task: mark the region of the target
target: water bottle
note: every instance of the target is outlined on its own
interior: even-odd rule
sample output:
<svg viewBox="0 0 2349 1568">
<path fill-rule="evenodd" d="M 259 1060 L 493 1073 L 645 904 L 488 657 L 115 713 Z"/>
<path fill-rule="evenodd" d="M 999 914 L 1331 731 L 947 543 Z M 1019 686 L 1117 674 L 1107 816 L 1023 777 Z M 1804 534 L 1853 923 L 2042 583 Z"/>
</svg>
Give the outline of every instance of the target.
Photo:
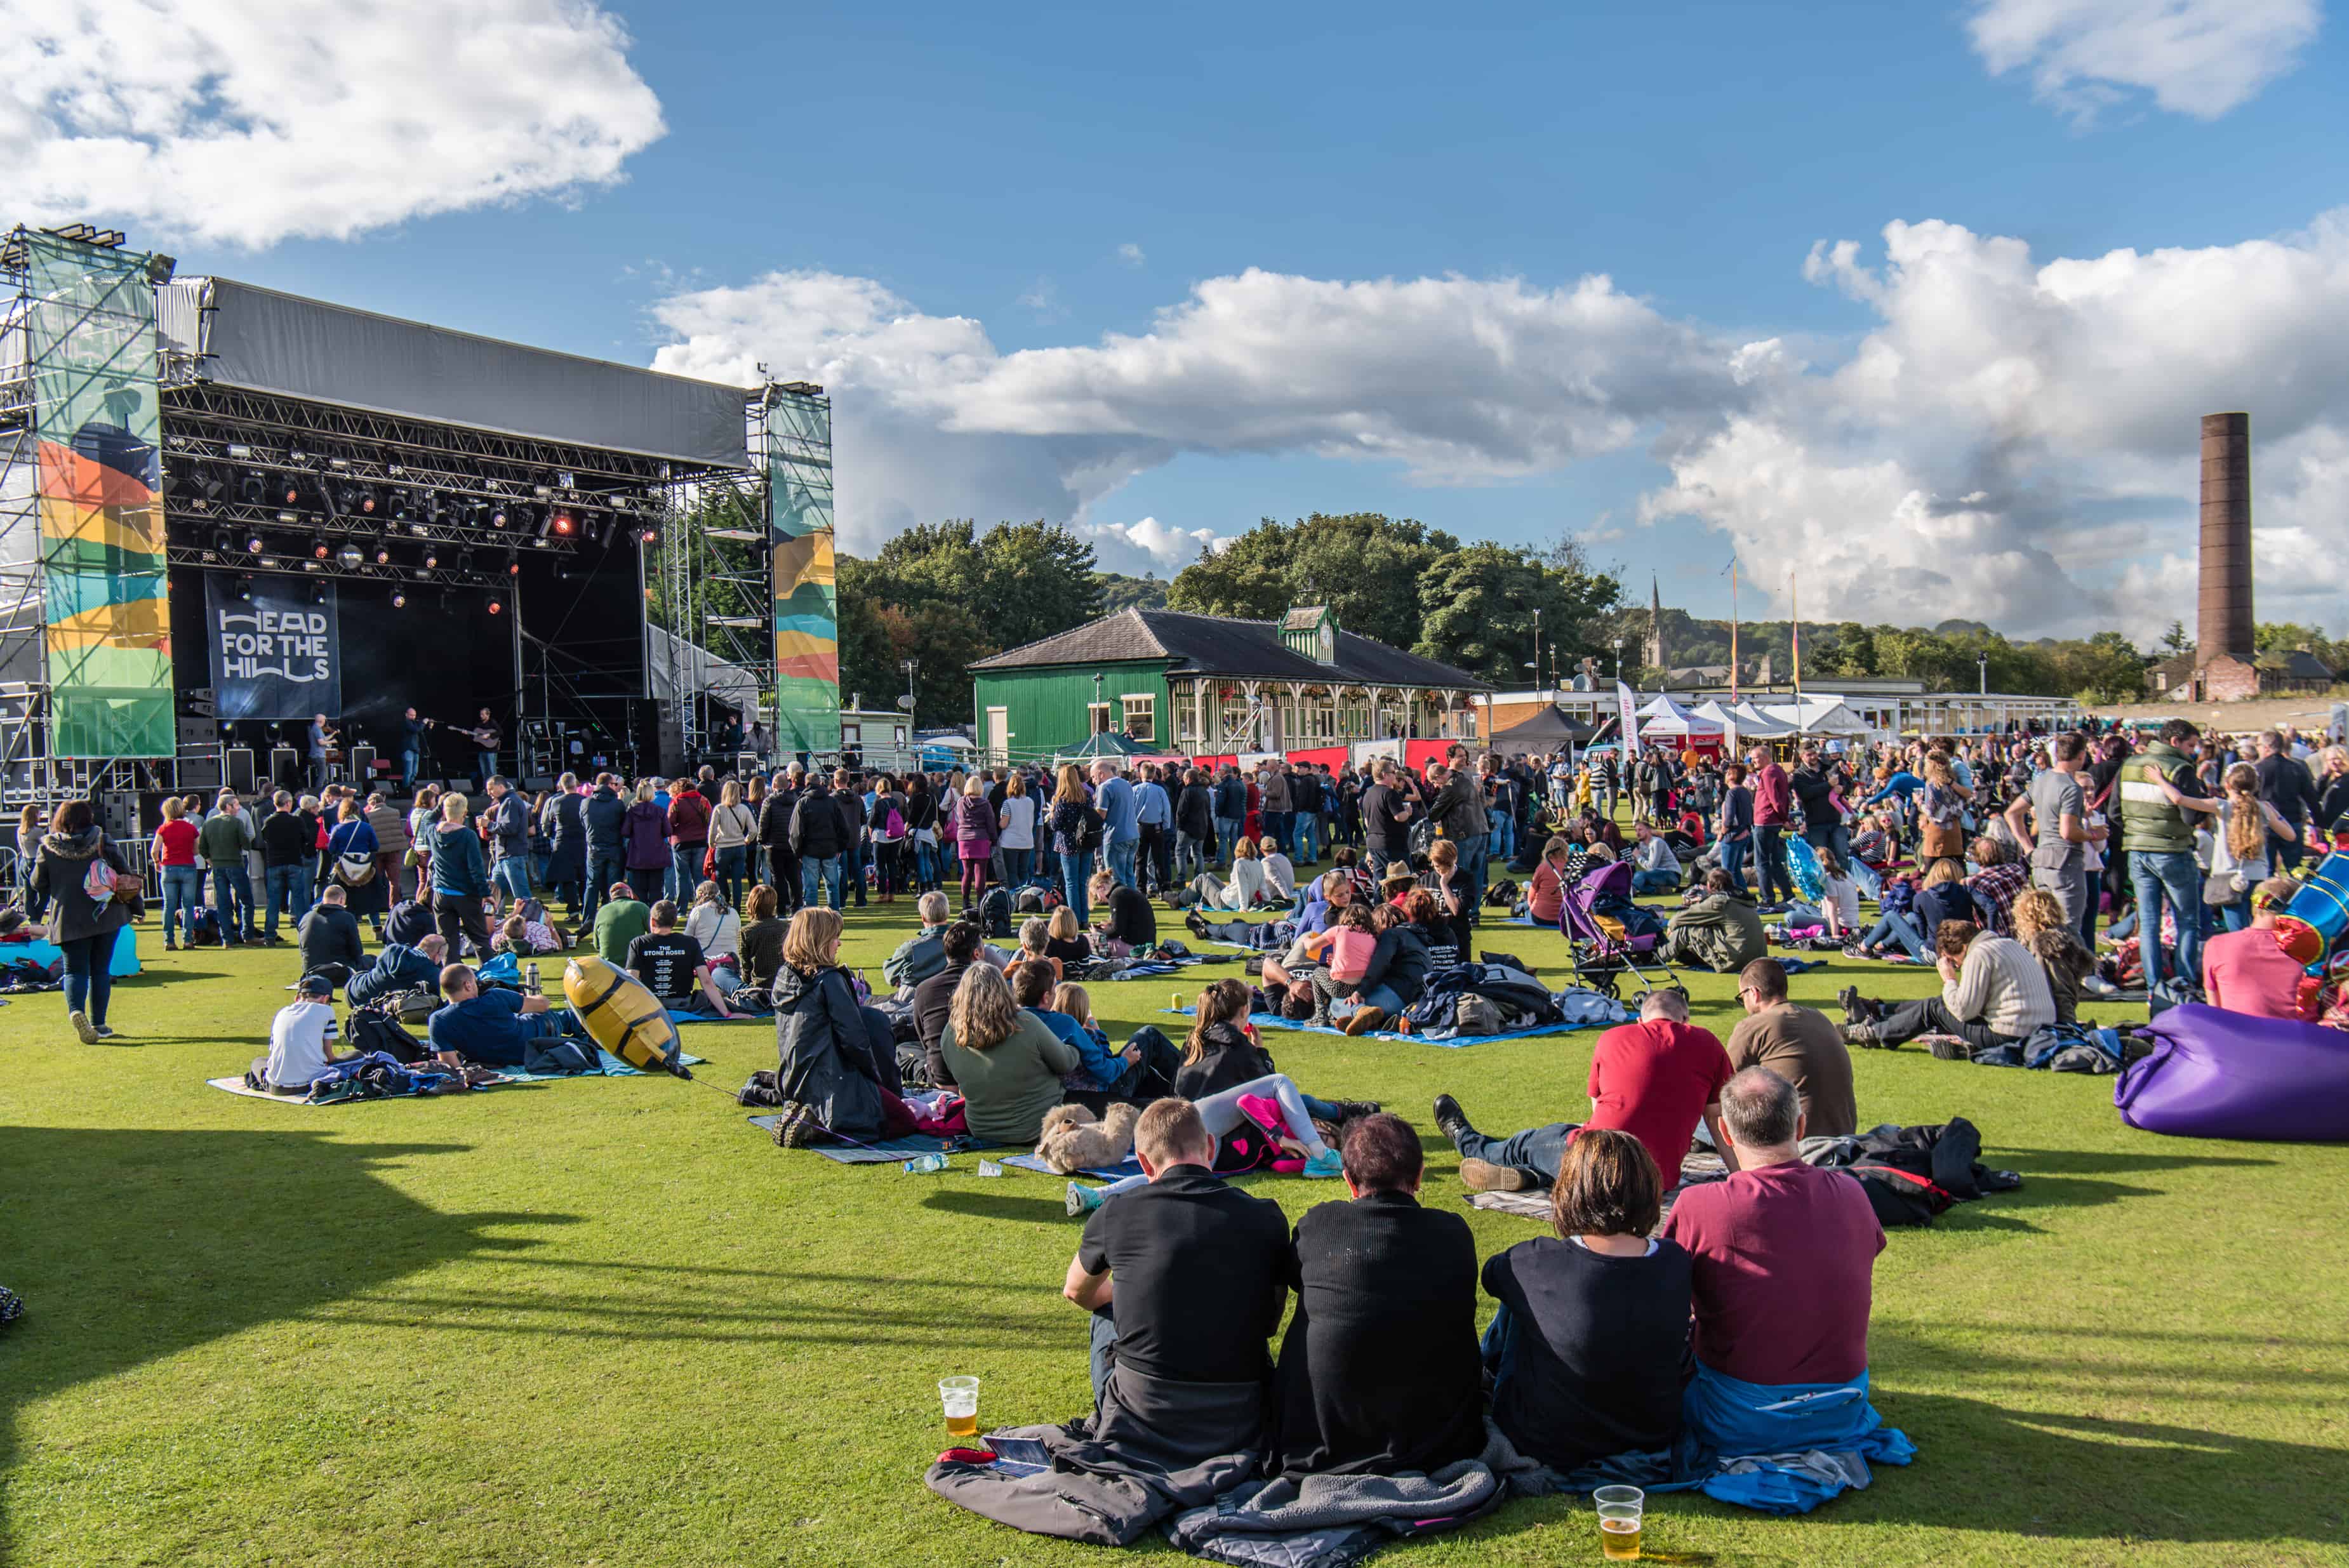
<svg viewBox="0 0 2349 1568">
<path fill-rule="evenodd" d="M 1005 1167 L 994 1161 L 983 1159 L 978 1163 L 977 1173 L 983 1178 L 998 1178 L 1005 1175 Z"/>
<path fill-rule="evenodd" d="M 943 1152 L 930 1152 L 907 1161 L 903 1164 L 904 1172 L 919 1174 L 938 1172 L 947 1169 L 949 1162 L 947 1155 Z"/>
<path fill-rule="evenodd" d="M 524 974 L 526 990 L 529 995 L 541 995 L 541 980 L 539 965 L 534 961 L 525 965 Z"/>
</svg>

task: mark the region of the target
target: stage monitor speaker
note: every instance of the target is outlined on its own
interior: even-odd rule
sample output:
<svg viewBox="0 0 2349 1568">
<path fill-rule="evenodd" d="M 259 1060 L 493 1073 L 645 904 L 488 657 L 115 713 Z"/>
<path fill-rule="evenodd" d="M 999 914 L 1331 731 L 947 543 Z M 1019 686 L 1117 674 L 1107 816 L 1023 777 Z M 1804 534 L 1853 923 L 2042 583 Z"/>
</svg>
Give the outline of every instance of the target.
<svg viewBox="0 0 2349 1568">
<path fill-rule="evenodd" d="M 212 792 L 220 789 L 222 781 L 222 761 L 219 753 L 183 754 L 177 760 L 176 783 L 182 792 Z"/>
<path fill-rule="evenodd" d="M 216 748 L 220 740 L 218 722 L 211 717 L 182 717 L 177 721 L 177 738 L 180 748 L 183 751 L 199 748 L 208 749 Z"/>
<path fill-rule="evenodd" d="M 249 797 L 256 790 L 255 755 L 250 747 L 234 747 L 227 749 L 223 754 L 227 788 L 241 796 Z"/>
<path fill-rule="evenodd" d="M 737 753 L 735 760 L 735 775 L 738 779 L 746 780 L 759 772 L 760 765 L 757 754 L 744 751 Z"/>
<path fill-rule="evenodd" d="M 298 790 L 303 782 L 302 758 L 299 752 L 290 747 L 279 746 L 271 749 L 269 765 L 273 788 Z"/>
<path fill-rule="evenodd" d="M 555 783 L 552 776 L 538 775 L 525 778 L 521 780 L 519 786 L 524 792 L 533 793 L 551 790 Z"/>
<path fill-rule="evenodd" d="M 119 842 L 138 842 L 142 837 L 140 828 L 139 795 L 134 791 L 111 790 L 100 792 L 97 801 L 98 818 L 108 835 Z"/>
<path fill-rule="evenodd" d="M 372 784 L 377 757 L 376 748 L 363 744 L 352 747 L 348 752 L 347 768 L 353 780 L 364 789 Z"/>
</svg>

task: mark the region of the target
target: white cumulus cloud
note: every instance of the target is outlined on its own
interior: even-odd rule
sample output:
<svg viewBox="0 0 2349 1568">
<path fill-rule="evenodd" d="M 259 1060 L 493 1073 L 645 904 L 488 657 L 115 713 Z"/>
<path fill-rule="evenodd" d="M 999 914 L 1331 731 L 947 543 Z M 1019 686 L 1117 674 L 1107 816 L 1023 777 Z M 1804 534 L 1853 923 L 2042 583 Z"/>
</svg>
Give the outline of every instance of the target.
<svg viewBox="0 0 2349 1568">
<path fill-rule="evenodd" d="M 0 210 L 43 224 L 86 218 L 112 221 L 155 236 L 259 248 L 295 236 L 342 239 L 419 216 L 566 193 L 619 180 L 625 160 L 664 133 L 659 102 L 626 61 L 627 36 L 616 18 L 585 0 L 0 0 Z"/>
<path fill-rule="evenodd" d="M 1229 543 L 1232 536 L 1219 535 L 1210 527 L 1184 531 L 1162 523 L 1154 517 L 1146 516 L 1133 523 L 1082 524 L 1083 531 L 1092 540 L 1104 564 L 1115 566 L 1115 546 L 1148 558 L 1153 566 L 1181 568 L 1198 559 L 1202 552 L 1216 552 Z M 1105 552 L 1101 547 L 1113 547 Z"/>
<path fill-rule="evenodd" d="M 2292 69 L 2322 25 L 2320 0 L 1979 0 L 1966 24 L 1973 47 L 1993 76 L 2027 68 L 2036 96 L 2084 121 L 2137 90 L 2147 91 L 2161 108 L 2205 119 L 2214 119 L 2254 98 L 2268 83 Z"/>
</svg>

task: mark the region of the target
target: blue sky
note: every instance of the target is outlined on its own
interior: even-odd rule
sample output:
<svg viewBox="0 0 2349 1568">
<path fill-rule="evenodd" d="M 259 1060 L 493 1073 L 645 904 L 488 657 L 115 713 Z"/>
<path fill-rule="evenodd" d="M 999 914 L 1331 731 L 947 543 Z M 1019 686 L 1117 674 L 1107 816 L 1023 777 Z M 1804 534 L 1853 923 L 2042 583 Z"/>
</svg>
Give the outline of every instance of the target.
<svg viewBox="0 0 2349 1568">
<path fill-rule="evenodd" d="M 0 208 L 115 205 L 127 227 L 202 270 L 583 353 L 711 374 L 761 357 L 789 372 L 834 366 L 850 547 L 923 514 L 1062 515 L 1097 531 L 1104 564 L 1171 572 L 1189 537 L 1150 555 L 1133 540 L 1216 534 L 1314 509 L 1406 512 L 1467 536 L 1532 542 L 1596 525 L 1596 550 L 1700 614 L 1726 608 L 1719 568 L 1734 550 L 1766 581 L 1800 567 L 1806 607 L 1920 619 L 1934 606 L 2040 632 L 2076 618 L 2144 630 L 2189 606 L 2192 479 L 2190 408 L 2251 405 L 2278 535 L 2322 530 L 2349 485 L 2349 391 L 2318 362 L 2278 370 L 2250 352 L 2334 300 L 2349 242 L 2320 224 L 2344 201 L 2344 45 L 2314 0 L 2003 0 L 1981 5 L 1711 5 L 1138 8 L 605 5 L 626 36 L 565 36 L 555 0 L 418 1 L 410 31 L 511 24 L 487 59 L 463 60 L 425 36 L 410 64 L 378 48 L 349 64 L 357 93 L 409 70 L 447 77 L 457 141 L 564 109 L 598 126 L 510 201 L 456 144 L 404 154 L 400 122 L 333 98 L 274 138 L 284 191 L 243 191 L 233 223 L 192 206 L 188 177 L 138 201 L 66 159 L 42 181 L 0 182 Z M 302 171 L 336 163 L 337 138 L 387 142 L 342 221 Z M 51 97 L 0 133 L 71 149 L 100 112 Z M 1598 331 L 1559 302 L 1600 273 L 1637 315 Z M 1460 280 L 1414 299 L 1312 297 L 1301 284 Z M 2066 257 L 2117 274 L 2080 293 L 2037 272 Z M 289 27 L 328 29 L 349 0 L 288 8 Z M 1194 290 L 1254 271 L 1275 280 L 1207 304 Z M 776 273 L 802 281 L 771 298 L 719 297 Z M 2248 345 L 2239 359 L 2194 354 L 2199 329 Z M 1851 264 L 1805 263 L 1816 242 L 1858 241 Z M 183 103 L 178 136 L 202 142 L 214 109 Z M 110 62 L 120 95 L 172 92 Z M 253 76 L 250 102 L 271 102 L 268 63 L 223 66 Z M 1888 259 L 1885 225 L 1911 224 L 1914 253 Z M 2134 385 L 2150 371 L 2182 383 L 2158 400 Z M 1398 386 L 1451 388 L 1397 408 Z M 240 38 L 196 37 L 237 60 Z"/>
</svg>

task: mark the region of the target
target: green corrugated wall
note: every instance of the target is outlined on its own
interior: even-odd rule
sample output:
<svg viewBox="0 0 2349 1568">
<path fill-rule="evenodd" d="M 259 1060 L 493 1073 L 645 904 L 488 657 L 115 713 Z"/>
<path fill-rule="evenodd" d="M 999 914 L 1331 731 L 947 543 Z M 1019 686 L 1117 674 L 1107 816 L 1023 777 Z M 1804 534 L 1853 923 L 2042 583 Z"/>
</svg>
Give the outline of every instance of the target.
<svg viewBox="0 0 2349 1568">
<path fill-rule="evenodd" d="M 1006 707 L 1011 754 L 1019 759 L 1073 749 L 1089 737 L 1088 707 L 1097 699 L 1112 704 L 1111 727 L 1122 727 L 1123 696 L 1154 696 L 1157 743 L 1172 747 L 1174 733 L 1167 681 L 1163 662 L 1139 661 L 1013 671 L 988 671 L 974 676 L 973 733 L 982 749 L 992 745 L 987 709 L 996 706 Z M 1093 677 L 1097 672 L 1103 676 L 1097 698 Z"/>
</svg>

